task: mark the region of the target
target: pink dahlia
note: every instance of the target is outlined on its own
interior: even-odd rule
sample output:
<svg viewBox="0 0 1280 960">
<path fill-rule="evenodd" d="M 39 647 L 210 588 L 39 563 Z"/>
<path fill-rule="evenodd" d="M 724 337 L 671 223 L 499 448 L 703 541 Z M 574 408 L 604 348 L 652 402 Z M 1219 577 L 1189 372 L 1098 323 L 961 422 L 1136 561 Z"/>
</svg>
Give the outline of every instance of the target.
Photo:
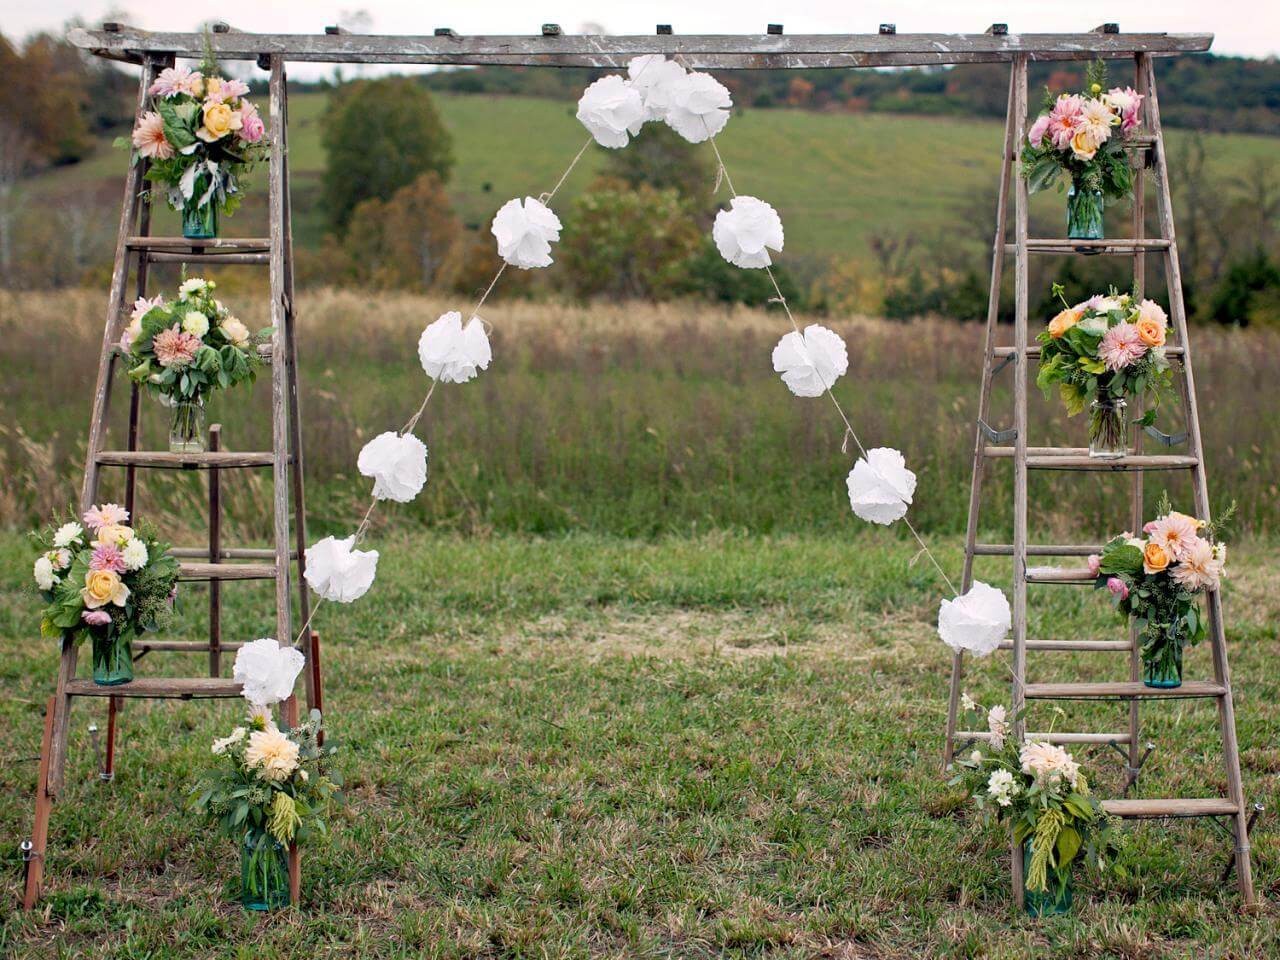
<svg viewBox="0 0 1280 960">
<path fill-rule="evenodd" d="M 1143 356 L 1148 348 L 1141 338 L 1137 326 L 1126 321 L 1109 329 L 1102 339 L 1099 348 L 1099 355 L 1109 370 L 1118 371 L 1126 368 Z"/>
<path fill-rule="evenodd" d="M 167 98 L 171 98 L 181 94 L 196 95 L 196 89 L 202 89 L 202 75 L 186 67 L 171 67 L 163 69 L 148 90 L 151 95 Z"/>
<path fill-rule="evenodd" d="M 1183 561 L 1195 545 L 1205 542 L 1199 537 L 1199 523 L 1195 518 L 1176 512 L 1172 512 L 1145 525 L 1144 532 L 1148 534 L 1149 539 L 1166 550 L 1174 560 Z"/>
<path fill-rule="evenodd" d="M 99 506 L 94 506 L 84 513 L 83 520 L 86 526 L 95 531 L 104 526 L 115 526 L 127 524 L 130 516 L 128 511 L 120 505 L 113 503 L 106 503 Z"/>
<path fill-rule="evenodd" d="M 85 623 L 94 626 L 105 626 L 111 624 L 111 616 L 107 611 L 98 609 L 83 611 L 82 618 Z"/>
<path fill-rule="evenodd" d="M 1181 585 L 1191 590 L 1210 589 L 1217 589 L 1224 572 L 1225 561 L 1208 541 L 1198 537 L 1186 549 L 1178 564 L 1171 571 L 1172 578 Z"/>
<path fill-rule="evenodd" d="M 1028 134 L 1028 142 L 1033 146 L 1040 146 L 1044 140 L 1050 124 L 1050 116 L 1047 114 L 1041 114 L 1033 124 Z"/>
<path fill-rule="evenodd" d="M 245 96 L 249 93 L 249 87 L 244 81 L 237 79 L 228 79 L 222 81 L 220 92 L 221 100 L 226 101 L 239 99 Z"/>
<path fill-rule="evenodd" d="M 160 332 L 154 337 L 153 348 L 160 364 L 165 367 L 184 367 L 192 362 L 201 344 L 200 339 L 191 334 L 182 331 L 178 326 Z"/>
<path fill-rule="evenodd" d="M 165 138 L 163 121 L 157 112 L 146 112 L 138 122 L 132 133 L 132 142 L 140 156 L 150 159 L 169 159 L 175 155 L 174 147 Z"/>
<path fill-rule="evenodd" d="M 1070 149 L 1072 139 L 1083 121 L 1082 112 L 1082 99 L 1077 95 L 1062 95 L 1055 103 L 1049 115 L 1048 133 L 1057 149 L 1062 150 Z"/>
<path fill-rule="evenodd" d="M 126 572 L 127 566 L 123 553 L 119 546 L 114 544 L 100 544 L 94 549 L 89 565 L 90 569 L 96 571 L 109 570 L 121 574 Z"/>
<path fill-rule="evenodd" d="M 164 300 L 162 295 L 158 295 L 152 298 L 140 297 L 134 302 L 131 314 L 131 320 L 140 320 L 152 309 L 159 306 L 163 306 Z"/>
</svg>

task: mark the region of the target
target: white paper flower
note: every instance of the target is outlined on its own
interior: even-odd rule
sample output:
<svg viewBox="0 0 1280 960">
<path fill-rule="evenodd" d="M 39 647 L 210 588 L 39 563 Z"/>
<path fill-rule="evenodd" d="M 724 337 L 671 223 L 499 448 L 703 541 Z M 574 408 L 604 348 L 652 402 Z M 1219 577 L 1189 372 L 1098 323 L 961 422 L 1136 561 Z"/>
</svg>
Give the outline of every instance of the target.
<svg viewBox="0 0 1280 960">
<path fill-rule="evenodd" d="M 783 336 L 773 350 L 772 359 L 774 370 L 782 375 L 782 380 L 795 395 L 803 397 L 819 397 L 847 371 L 848 359 L 846 347 L 839 335 L 820 325 L 809 325 L 801 335 L 793 331 Z"/>
<path fill-rule="evenodd" d="M 379 552 L 354 550 L 354 535 L 340 540 L 330 536 L 319 541 L 305 551 L 306 581 L 315 592 L 326 600 L 347 603 L 358 599 L 366 593 L 374 581 Z"/>
<path fill-rule="evenodd" d="M 493 357 L 482 319 L 473 316 L 464 328 L 459 311 L 452 311 L 444 314 L 424 329 L 419 341 L 419 359 L 427 375 L 441 382 L 464 383 L 476 377 L 479 371 L 486 369 Z"/>
<path fill-rule="evenodd" d="M 550 243 L 559 240 L 559 233 L 562 225 L 558 218 L 546 205 L 533 197 L 526 197 L 523 203 L 517 198 L 508 201 L 496 214 L 490 230 L 497 240 L 499 254 L 508 264 L 524 269 L 545 267 L 551 264 Z"/>
<path fill-rule="evenodd" d="M 43 591 L 50 591 L 61 579 L 55 574 L 52 562 L 47 556 L 42 555 L 35 560 L 33 567 L 33 575 L 38 588 Z"/>
<path fill-rule="evenodd" d="M 980 581 L 975 581 L 968 592 L 952 600 L 942 600 L 938 620 L 938 633 L 943 642 L 956 651 L 968 651 L 980 657 L 988 655 L 995 650 L 1011 629 L 1011 608 L 1003 592 Z"/>
<path fill-rule="evenodd" d="M 783 249 L 784 233 L 780 218 L 772 206 L 756 197 L 741 196 L 731 199 L 731 209 L 720 211 L 716 216 L 713 228 L 713 238 L 720 253 L 731 264 L 744 268 L 764 268 L 772 264 L 768 250 L 779 252 Z"/>
<path fill-rule="evenodd" d="M 664 56 L 655 54 L 636 57 L 628 63 L 628 73 L 632 86 L 638 90 L 642 97 L 645 121 L 664 120 L 671 105 L 674 86 L 685 77 L 686 72 L 683 66 L 676 62 L 667 60 Z"/>
<path fill-rule="evenodd" d="M 242 684 L 242 696 L 256 708 L 268 707 L 289 697 L 293 691 L 294 683 L 306 663 L 302 652 L 291 646 L 281 646 L 274 638 L 262 638 L 243 645 L 237 652 L 233 668 L 233 679 Z"/>
<path fill-rule="evenodd" d="M 365 445 L 358 456 L 357 467 L 362 475 L 374 478 L 373 497 L 382 500 L 391 500 L 402 503 L 409 502 L 420 492 L 426 482 L 428 452 L 426 446 L 413 434 L 400 435 L 392 430 L 379 435 Z"/>
<path fill-rule="evenodd" d="M 669 102 L 664 119 L 678 133 L 692 144 L 702 142 L 719 133 L 727 123 L 732 102 L 729 90 L 707 73 L 690 72 L 669 85 Z"/>
<path fill-rule="evenodd" d="M 644 121 L 645 109 L 641 93 L 619 75 L 608 75 L 588 85 L 578 103 L 577 119 L 585 126 L 597 143 L 606 148 L 621 148 L 627 145 L 630 136 L 638 133 Z"/>
<path fill-rule="evenodd" d="M 70 545 L 81 537 L 83 533 L 83 527 L 78 523 L 73 521 L 65 523 L 59 527 L 54 536 L 52 544 L 56 547 L 66 547 Z"/>
<path fill-rule="evenodd" d="M 859 458 L 847 478 L 847 487 L 852 509 L 858 517 L 869 522 L 888 525 L 905 516 L 911 503 L 917 480 L 916 475 L 905 467 L 905 459 L 899 451 L 891 448 L 873 448 L 868 450 L 865 458 Z"/>
</svg>

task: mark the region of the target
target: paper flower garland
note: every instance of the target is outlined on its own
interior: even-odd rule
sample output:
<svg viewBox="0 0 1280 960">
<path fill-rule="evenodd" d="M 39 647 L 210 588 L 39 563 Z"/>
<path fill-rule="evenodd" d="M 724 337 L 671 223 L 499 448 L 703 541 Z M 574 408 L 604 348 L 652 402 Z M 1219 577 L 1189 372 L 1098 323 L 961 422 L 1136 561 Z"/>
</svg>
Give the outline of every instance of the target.
<svg viewBox="0 0 1280 960">
<path fill-rule="evenodd" d="M 305 578 L 309 586 L 320 596 L 327 600 L 345 603 L 351 602 L 363 596 L 371 586 L 376 574 L 378 551 L 354 551 L 354 535 L 341 540 L 328 536 L 305 550 Z"/>
<path fill-rule="evenodd" d="M 1011 608 L 1003 592 L 977 580 L 968 592 L 952 600 L 942 600 L 938 620 L 938 633 L 943 642 L 956 651 L 968 651 L 980 657 L 988 655 L 995 650 L 1011 629 Z"/>
<path fill-rule="evenodd" d="M 427 375 L 440 382 L 464 383 L 476 377 L 479 371 L 486 369 L 493 357 L 482 319 L 473 316 L 464 328 L 459 311 L 452 311 L 441 315 L 437 320 L 427 326 L 420 337 L 418 349 L 420 362 Z"/>
<path fill-rule="evenodd" d="M 783 248 L 784 234 L 781 220 L 772 206 L 756 197 L 741 196 L 731 199 L 731 209 L 720 211 L 716 216 L 713 228 L 713 238 L 721 255 L 733 265 L 744 268 L 764 268 L 772 264 L 768 249 L 780 252 Z"/>
<path fill-rule="evenodd" d="M 708 74 L 694 72 L 688 74 L 669 85 L 669 101 L 664 120 L 680 135 L 693 144 L 702 142 L 719 133 L 727 123 L 732 102 L 729 90 Z"/>
<path fill-rule="evenodd" d="M 379 435 L 365 445 L 358 456 L 357 467 L 362 475 L 374 478 L 373 496 L 378 499 L 404 503 L 413 500 L 426 483 L 428 450 L 421 440 L 411 433 L 402 435 L 390 430 Z"/>
<path fill-rule="evenodd" d="M 294 683 L 306 663 L 302 652 L 291 646 L 282 646 L 273 638 L 263 638 L 245 644 L 238 650 L 233 667 L 233 679 L 243 685 L 242 695 L 252 706 L 260 708 L 269 707 L 289 697 L 293 691 Z"/>
<path fill-rule="evenodd" d="M 640 93 L 643 101 L 645 121 L 664 120 L 671 105 L 673 87 L 687 75 L 683 66 L 660 55 L 644 55 L 632 59 L 628 65 L 628 72 L 632 86 Z"/>
<path fill-rule="evenodd" d="M 497 240 L 499 255 L 509 264 L 524 270 L 549 266 L 553 261 L 550 255 L 550 242 L 559 240 L 561 222 L 549 208 L 535 198 L 526 197 L 523 203 L 517 198 L 509 201 L 498 211 L 492 223 L 491 232 Z"/>
<path fill-rule="evenodd" d="M 917 481 L 916 475 L 905 467 L 905 459 L 899 451 L 891 448 L 873 448 L 868 450 L 865 458 L 859 458 L 847 478 L 847 487 L 852 510 L 859 518 L 869 522 L 888 525 L 905 516 L 912 499 Z"/>
<path fill-rule="evenodd" d="M 614 149 L 625 147 L 630 137 L 638 133 L 645 119 L 645 108 L 641 93 L 619 75 L 607 75 L 587 87 L 578 103 L 577 118 L 601 146 Z"/>
<path fill-rule="evenodd" d="M 843 340 L 832 331 L 820 325 L 808 325 L 802 335 L 793 331 L 783 336 L 773 350 L 772 359 L 774 370 L 782 375 L 782 380 L 797 397 L 820 397 L 848 368 L 847 351 Z"/>
</svg>

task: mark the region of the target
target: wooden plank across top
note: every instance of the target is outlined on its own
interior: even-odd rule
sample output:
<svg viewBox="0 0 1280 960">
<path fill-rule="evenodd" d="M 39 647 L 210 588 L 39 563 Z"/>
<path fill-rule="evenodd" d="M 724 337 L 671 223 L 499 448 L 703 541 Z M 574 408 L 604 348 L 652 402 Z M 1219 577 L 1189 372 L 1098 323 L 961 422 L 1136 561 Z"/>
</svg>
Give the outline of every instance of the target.
<svg viewBox="0 0 1280 960">
<path fill-rule="evenodd" d="M 105 57 L 137 62 L 146 54 L 166 54 L 199 59 L 208 43 L 220 59 L 254 59 L 275 54 L 287 60 L 341 63 L 412 63 L 425 64 L 623 67 L 634 56 L 649 54 L 679 55 L 688 67 L 735 69 L 821 68 L 921 65 L 1011 61 L 1018 54 L 1033 60 L 1069 60 L 1130 57 L 1139 52 L 1162 56 L 1208 51 L 1213 34 L 1123 33 L 945 34 L 795 34 L 610 36 L 606 35 L 463 36 L 451 32 L 430 36 L 385 36 L 339 33 L 301 34 L 259 34 L 235 31 L 208 34 L 153 32 L 111 23 L 105 30 L 72 29 L 67 36 L 74 45 Z"/>
</svg>

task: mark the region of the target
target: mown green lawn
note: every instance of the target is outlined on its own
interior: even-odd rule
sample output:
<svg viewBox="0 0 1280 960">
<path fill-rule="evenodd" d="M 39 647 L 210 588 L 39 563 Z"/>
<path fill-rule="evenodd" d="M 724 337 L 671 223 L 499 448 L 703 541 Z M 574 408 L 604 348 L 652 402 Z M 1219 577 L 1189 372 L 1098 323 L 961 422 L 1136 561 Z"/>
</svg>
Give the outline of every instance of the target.
<svg viewBox="0 0 1280 960">
<path fill-rule="evenodd" d="M 97 783 L 87 724 L 103 724 L 103 706 L 76 705 L 67 792 L 54 814 L 47 899 L 35 915 L 12 913 L 21 873 L 16 847 L 29 828 L 42 705 L 51 689 L 56 653 L 35 637 L 26 545 L 15 535 L 0 536 L 0 695 L 3 876 L 0 952 L 8 956 L 415 957 L 1274 957 L 1280 931 L 1273 905 L 1244 917 L 1234 887 L 1217 879 L 1230 845 L 1205 822 L 1130 827 L 1127 878 L 1081 878 L 1075 915 L 1036 923 L 1015 914 L 1008 895 L 1004 836 L 982 825 L 938 774 L 948 655 L 932 631 L 940 586 L 907 542 L 875 530 L 848 536 L 747 537 L 722 533 L 649 540 L 379 534 L 380 580 L 361 603 L 321 610 L 329 725 L 349 789 L 329 842 L 306 853 L 302 911 L 258 918 L 238 909 L 235 849 L 183 808 L 189 785 L 210 760 L 208 745 L 237 719 L 233 704 L 129 704 L 115 785 Z M 1247 794 L 1274 807 L 1278 748 L 1276 542 L 1255 539 L 1234 547 L 1227 601 Z M 1209 795 L 1223 788 L 1213 707 L 1181 701 L 1150 706 L 1143 735 L 1158 743 L 1142 777 L 1144 795 Z M 1119 636 L 1119 627 L 1103 599 L 1075 588 L 1035 587 L 1033 636 Z M 1031 661 L 1037 679 L 1120 678 L 1125 668 L 1110 655 L 1039 655 Z M 268 588 L 231 585 L 228 637 L 251 638 L 270 629 Z M 1039 707 L 1032 725 L 1095 730 L 1118 722 L 1120 705 L 1069 705 L 1066 718 Z M 1276 898 L 1280 848 L 1266 819 L 1253 841 L 1260 894 Z M 1101 747 L 1081 750 L 1100 793 L 1112 795 L 1123 774 L 1117 756 Z M 985 663 L 966 687 L 988 703 L 1007 694 L 1003 668 Z M 182 636 L 199 637 L 203 597 L 195 587 L 184 594 Z M 179 671 L 178 654 L 144 658 L 141 672 Z M 1188 674 L 1207 674 L 1208 652 L 1193 651 Z M 958 566 L 955 541 L 944 542 L 943 563 Z"/>
</svg>

